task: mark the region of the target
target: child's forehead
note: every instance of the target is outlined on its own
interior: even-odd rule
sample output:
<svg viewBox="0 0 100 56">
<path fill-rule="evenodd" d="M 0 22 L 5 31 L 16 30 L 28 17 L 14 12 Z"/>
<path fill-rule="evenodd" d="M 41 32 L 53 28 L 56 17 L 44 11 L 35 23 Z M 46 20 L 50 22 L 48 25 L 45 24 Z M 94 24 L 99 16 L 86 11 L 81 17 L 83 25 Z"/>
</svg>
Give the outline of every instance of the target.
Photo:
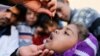
<svg viewBox="0 0 100 56">
<path fill-rule="evenodd" d="M 69 24 L 65 27 L 68 28 L 77 28 L 77 25 L 75 24 Z"/>
</svg>

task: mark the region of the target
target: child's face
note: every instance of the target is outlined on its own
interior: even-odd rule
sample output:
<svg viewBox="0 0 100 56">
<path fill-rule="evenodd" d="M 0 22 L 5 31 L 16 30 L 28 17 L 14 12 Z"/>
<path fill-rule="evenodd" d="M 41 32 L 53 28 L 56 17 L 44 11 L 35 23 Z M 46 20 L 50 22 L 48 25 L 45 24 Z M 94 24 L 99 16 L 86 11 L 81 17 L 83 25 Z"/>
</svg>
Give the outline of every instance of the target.
<svg viewBox="0 0 100 56">
<path fill-rule="evenodd" d="M 33 25 L 36 21 L 37 20 L 36 17 L 35 13 L 30 10 L 28 10 L 26 14 L 26 21 L 29 25 Z"/>
<path fill-rule="evenodd" d="M 39 27 L 37 27 L 37 31 L 40 33 L 49 34 L 52 32 L 54 32 L 57 28 L 57 24 L 54 23 L 53 25 L 45 24 L 45 28 Z"/>
<path fill-rule="evenodd" d="M 58 5 L 57 8 L 57 13 L 60 18 L 67 21 L 69 20 L 71 11 L 68 3 L 64 2 L 66 3 L 60 2 L 58 0 L 57 5 Z"/>
<path fill-rule="evenodd" d="M 78 39 L 78 30 L 75 24 L 69 24 L 68 26 L 63 28 L 64 29 L 59 30 L 55 30 L 57 31 L 51 33 L 51 35 L 46 41 L 44 44 L 45 44 L 46 48 L 53 50 L 59 53 L 60 52 L 62 52 L 69 49 L 75 45 L 77 43 Z"/>
</svg>

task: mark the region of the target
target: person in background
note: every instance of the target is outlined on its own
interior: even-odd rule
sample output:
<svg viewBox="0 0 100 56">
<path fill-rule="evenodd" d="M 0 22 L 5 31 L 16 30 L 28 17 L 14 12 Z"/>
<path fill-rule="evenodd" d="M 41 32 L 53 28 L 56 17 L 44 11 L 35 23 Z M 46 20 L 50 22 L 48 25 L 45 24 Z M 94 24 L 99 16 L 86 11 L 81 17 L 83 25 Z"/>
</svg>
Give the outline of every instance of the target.
<svg viewBox="0 0 100 56">
<path fill-rule="evenodd" d="M 34 25 L 37 19 L 35 13 L 28 9 L 22 6 L 20 6 L 24 8 L 20 9 L 18 9 L 22 11 L 23 9 L 25 12 L 25 14 L 21 16 L 26 16 L 22 18 L 24 20 L 22 20 L 18 23 L 17 28 L 19 32 L 20 38 L 19 44 L 20 48 L 22 46 L 32 45 L 32 37 L 34 34 L 35 30 L 35 26 Z"/>
<path fill-rule="evenodd" d="M 19 41 L 19 37 L 18 32 L 15 26 L 16 21 L 19 13 L 17 10 L 12 11 L 12 9 L 16 8 L 14 7 L 10 7 L 9 5 L 9 7 L 5 5 L 3 5 L 9 8 L 4 8 L 3 12 L 1 9 L 0 14 L 0 56 L 10 56 L 16 49 L 17 48 L 19 47 L 18 43 Z M 0 8 L 2 8 L 1 6 Z M 4 12 L 4 10 L 5 10 L 5 11 Z"/>
<path fill-rule="evenodd" d="M 68 0 L 58 0 L 57 3 L 59 6 L 57 6 L 57 13 L 59 17 L 63 20 L 67 21 L 68 23 L 71 23 L 71 22 L 82 22 L 92 34 L 93 33 L 94 36 L 96 36 L 97 39 L 100 40 L 99 38 L 100 34 L 99 34 L 100 30 L 99 29 L 93 29 L 92 30 L 90 28 L 93 28 L 94 27 L 94 25 L 92 25 L 94 22 L 97 23 L 95 21 L 100 19 L 96 19 L 100 17 L 100 14 L 96 11 L 94 9 L 91 9 L 91 8 L 83 8 L 79 10 L 78 9 L 71 9 L 69 5 L 70 5 Z M 94 32 L 92 32 L 93 30 Z M 99 28 L 99 27 L 98 27 Z M 95 30 L 95 31 L 94 30 Z"/>
<path fill-rule="evenodd" d="M 20 40 L 19 45 L 20 47 L 17 49 L 16 50 L 13 54 L 12 52 L 12 56 L 13 56 L 17 55 L 15 54 L 23 56 L 36 55 L 40 55 L 44 56 L 48 54 L 49 55 L 53 54 L 53 51 L 48 50 L 48 49 L 44 49 L 44 48 L 43 45 L 41 46 L 42 45 L 38 46 L 34 44 L 32 44 L 32 36 L 33 36 L 35 32 L 35 27 L 34 29 L 35 25 L 34 26 L 36 19 L 37 21 L 36 14 L 34 12 L 29 9 L 26 8 L 21 5 L 19 6 L 20 5 L 16 5 L 16 7 L 20 12 L 19 20 L 18 23 L 17 28 L 19 32 L 19 36 Z M 30 53 L 31 52 L 30 49 L 34 52 Z M 27 46 L 28 48 L 29 46 L 29 49 L 29 50 L 28 50 Z M 43 48 L 44 50 L 42 51 Z M 28 53 L 23 53 L 26 52 Z M 32 50 L 31 48 L 32 46 Z M 24 48 L 26 49 L 23 49 Z"/>
<path fill-rule="evenodd" d="M 40 12 L 46 13 L 53 17 L 55 15 L 57 4 L 57 0 L 9 0 L 17 4 L 21 4 L 28 8 L 29 9 L 30 9 L 35 12 L 38 13 L 42 13 Z"/>
</svg>

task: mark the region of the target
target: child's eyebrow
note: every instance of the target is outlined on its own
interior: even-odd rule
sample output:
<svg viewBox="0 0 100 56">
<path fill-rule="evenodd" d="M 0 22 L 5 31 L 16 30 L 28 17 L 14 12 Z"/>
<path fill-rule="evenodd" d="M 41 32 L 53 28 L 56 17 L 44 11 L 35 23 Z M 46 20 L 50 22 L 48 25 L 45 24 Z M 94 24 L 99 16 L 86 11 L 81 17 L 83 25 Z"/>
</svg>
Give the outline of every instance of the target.
<svg viewBox="0 0 100 56">
<path fill-rule="evenodd" d="M 71 31 L 73 35 L 74 33 L 68 26 L 66 29 Z"/>
</svg>

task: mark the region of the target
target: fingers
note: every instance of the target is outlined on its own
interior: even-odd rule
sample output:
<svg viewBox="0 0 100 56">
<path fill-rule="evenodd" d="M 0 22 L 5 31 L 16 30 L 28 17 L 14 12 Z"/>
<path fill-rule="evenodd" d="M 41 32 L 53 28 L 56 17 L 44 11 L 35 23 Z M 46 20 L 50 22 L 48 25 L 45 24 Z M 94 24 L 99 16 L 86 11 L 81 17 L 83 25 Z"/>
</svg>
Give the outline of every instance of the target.
<svg viewBox="0 0 100 56">
<path fill-rule="evenodd" d="M 48 2 L 48 7 L 49 7 L 51 12 L 57 9 L 56 8 L 57 5 L 50 2 L 49 4 Z"/>
<path fill-rule="evenodd" d="M 52 0 L 48 3 L 47 7 L 48 6 L 50 10 L 53 14 L 54 17 L 56 11 L 57 5 L 57 1 L 56 0 Z"/>
<path fill-rule="evenodd" d="M 52 56 L 54 53 L 54 51 L 47 49 L 45 49 L 40 56 Z"/>
<path fill-rule="evenodd" d="M 45 48 L 44 44 L 37 46 L 38 50 L 43 50 Z"/>
<path fill-rule="evenodd" d="M 54 53 L 54 51 L 50 50 L 48 54 L 46 55 L 48 56 L 52 56 Z"/>
<path fill-rule="evenodd" d="M 41 5 L 40 3 L 34 0 L 35 1 L 32 0 L 32 1 L 25 3 L 24 2 L 24 6 L 28 8 L 33 11 L 37 12 L 38 9 L 40 9 Z"/>
<path fill-rule="evenodd" d="M 51 11 L 45 8 L 41 8 L 39 9 L 38 9 L 37 13 L 45 13 L 51 16 L 53 16 L 52 12 L 49 12 Z"/>
<path fill-rule="evenodd" d="M 47 49 L 45 49 L 40 56 L 47 56 L 47 55 L 49 52 L 49 50 Z"/>
<path fill-rule="evenodd" d="M 42 50 L 38 50 L 40 51 L 35 52 L 34 51 L 32 55 L 35 56 L 39 56 L 42 52 Z"/>
</svg>

